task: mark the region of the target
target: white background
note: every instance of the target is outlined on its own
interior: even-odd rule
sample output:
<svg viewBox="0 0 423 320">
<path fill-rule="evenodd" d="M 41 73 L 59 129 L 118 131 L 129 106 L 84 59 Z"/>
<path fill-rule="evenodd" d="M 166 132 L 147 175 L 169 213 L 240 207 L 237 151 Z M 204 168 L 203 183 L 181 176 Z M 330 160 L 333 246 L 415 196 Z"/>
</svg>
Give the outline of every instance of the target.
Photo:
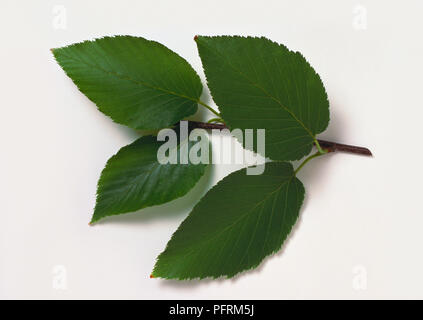
<svg viewBox="0 0 423 320">
<path fill-rule="evenodd" d="M 312 298 L 423 298 L 423 217 L 421 189 L 422 94 L 423 46 L 421 39 L 423 1 L 352 1 L 348 0 L 294 1 L 128 1 L 42 1 L 2 0 L 0 4 L 0 107 L 0 298 L 107 298 L 168 299 L 217 298 L 256 299 Z M 139 134 L 113 122 L 105 116 L 77 89 L 52 58 L 49 49 L 105 35 L 138 35 L 161 42 L 186 58 L 204 79 L 193 36 L 220 34 L 262 35 L 303 53 L 323 78 L 330 100 L 331 122 L 321 138 L 369 147 L 375 153 L 373 158 L 344 154 L 333 154 L 313 160 L 299 174 L 306 188 L 306 199 L 294 232 L 280 253 L 265 260 L 257 270 L 242 274 L 231 280 L 181 282 L 149 279 L 155 259 L 179 224 L 208 188 L 237 167 L 221 165 L 211 170 L 188 195 L 172 203 L 109 219 L 93 227 L 88 226 L 95 202 L 96 182 L 107 159 Z M 65 289 L 55 282 L 64 269 L 67 281 Z M 57 17 L 65 6 L 66 28 L 62 29 Z M 210 118 L 210 114 L 203 112 L 199 117 Z"/>
</svg>

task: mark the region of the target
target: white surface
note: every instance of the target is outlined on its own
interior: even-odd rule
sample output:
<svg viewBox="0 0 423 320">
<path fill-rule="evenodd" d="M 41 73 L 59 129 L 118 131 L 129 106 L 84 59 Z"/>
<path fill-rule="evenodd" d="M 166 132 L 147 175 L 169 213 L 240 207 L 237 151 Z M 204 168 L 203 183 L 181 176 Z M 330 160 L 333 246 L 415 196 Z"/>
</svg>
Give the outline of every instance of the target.
<svg viewBox="0 0 423 320">
<path fill-rule="evenodd" d="M 273 1 L 98 1 L 43 1 L 1 0 L 0 5 L 0 27 L 2 31 L 0 57 L 1 114 L 0 119 L 0 191 L 1 197 L 0 230 L 0 298 L 172 298 L 177 299 L 200 298 L 272 299 L 291 298 L 423 298 L 423 214 L 421 198 L 421 146 L 423 46 L 421 39 L 423 1 L 418 1 Z M 209 186 L 235 170 L 235 166 L 217 166 L 188 196 L 169 204 L 110 219 L 94 227 L 87 226 L 95 201 L 96 182 L 107 159 L 121 147 L 133 141 L 138 136 L 135 132 L 112 122 L 81 94 L 52 58 L 49 48 L 106 35 L 116 34 L 138 35 L 161 42 L 185 57 L 204 78 L 193 38 L 195 34 L 226 34 L 263 35 L 302 52 L 321 75 L 331 101 L 331 120 L 328 130 L 320 137 L 342 142 L 367 146 L 374 152 L 375 158 L 336 154 L 314 160 L 299 174 L 306 188 L 306 199 L 295 231 L 281 253 L 267 259 L 258 269 L 230 280 L 180 282 L 148 279 L 155 259 L 179 224 Z M 66 29 L 53 28 L 58 5 L 64 5 L 67 17 Z M 66 269 L 67 289 L 63 290 L 54 285 L 57 265 Z M 367 29 L 356 28 L 357 6 L 361 3 L 367 11 Z"/>
</svg>

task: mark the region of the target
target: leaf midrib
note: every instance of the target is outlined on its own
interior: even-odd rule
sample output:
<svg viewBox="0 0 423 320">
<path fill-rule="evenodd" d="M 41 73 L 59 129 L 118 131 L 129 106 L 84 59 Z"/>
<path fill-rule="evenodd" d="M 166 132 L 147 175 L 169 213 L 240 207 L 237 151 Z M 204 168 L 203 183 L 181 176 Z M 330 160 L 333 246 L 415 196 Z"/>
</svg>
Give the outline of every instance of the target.
<svg viewBox="0 0 423 320">
<path fill-rule="evenodd" d="M 260 205 L 269 199 L 270 196 L 279 191 L 285 185 L 291 182 L 291 181 L 295 176 L 295 174 L 292 174 L 290 178 L 285 182 L 281 184 L 278 188 L 268 194 L 265 198 L 260 201 L 251 209 L 237 219 L 218 233 L 212 237 L 208 239 L 203 242 L 198 242 L 198 244 L 191 247 L 184 255 L 185 256 L 186 256 L 192 253 L 197 248 L 205 245 L 211 241 L 215 239 L 225 232 L 230 229 L 241 220 L 243 219 L 250 214 Z"/>
<path fill-rule="evenodd" d="M 144 187 L 145 184 L 148 178 L 150 177 L 151 173 L 159 167 L 166 166 L 166 164 L 164 165 L 158 162 L 157 159 L 148 159 L 147 157 L 149 164 L 149 169 L 138 173 L 130 179 L 130 182 L 128 182 L 123 186 L 120 188 L 126 188 L 126 190 L 130 190 L 134 188 L 135 185 L 137 185 L 142 175 L 146 175 L 147 176 L 141 188 Z M 173 148 L 179 149 L 180 147 L 180 143 L 179 143 Z M 115 198 L 119 196 L 119 194 L 116 194 L 111 197 Z M 102 190 L 103 194 L 106 190 Z"/>
<path fill-rule="evenodd" d="M 61 54 L 65 57 L 71 60 L 73 60 L 86 65 L 90 67 L 101 71 L 109 75 L 115 76 L 117 78 L 121 80 L 126 80 L 134 83 L 138 85 L 153 89 L 159 91 L 172 95 L 192 101 L 198 103 L 200 103 L 199 99 L 198 99 L 174 92 L 167 89 L 166 89 L 152 85 L 144 81 L 136 80 L 131 77 L 120 74 L 118 72 L 114 71 L 110 71 L 100 67 L 98 65 L 94 65 L 85 61 L 68 55 L 62 52 Z"/>
<path fill-rule="evenodd" d="M 258 84 L 253 81 L 246 75 L 240 70 L 234 66 L 232 64 L 227 58 L 216 49 L 211 46 L 207 46 L 210 48 L 214 50 L 218 55 L 222 57 L 233 70 L 243 77 L 251 84 L 262 91 L 265 95 L 276 102 L 287 112 L 301 125 L 312 138 L 315 139 L 315 135 L 306 127 L 302 121 L 298 119 L 292 111 L 284 105 L 282 103 L 279 99 L 276 98 L 271 95 L 263 88 Z"/>
</svg>

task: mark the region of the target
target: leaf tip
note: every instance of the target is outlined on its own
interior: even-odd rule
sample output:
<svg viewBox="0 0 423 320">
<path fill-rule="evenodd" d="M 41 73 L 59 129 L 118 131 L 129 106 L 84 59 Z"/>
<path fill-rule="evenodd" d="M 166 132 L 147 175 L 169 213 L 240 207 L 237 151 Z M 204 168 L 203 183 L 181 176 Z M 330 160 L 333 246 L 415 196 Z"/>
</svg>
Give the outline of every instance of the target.
<svg viewBox="0 0 423 320">
<path fill-rule="evenodd" d="M 94 217 L 94 215 L 91 219 L 91 220 L 88 224 L 89 226 L 93 226 L 99 219 Z"/>
<path fill-rule="evenodd" d="M 197 41 L 198 37 L 198 35 L 195 35 L 194 37 L 194 41 Z"/>
<path fill-rule="evenodd" d="M 150 274 L 149 278 L 152 279 L 156 277 L 152 274 Z"/>
</svg>

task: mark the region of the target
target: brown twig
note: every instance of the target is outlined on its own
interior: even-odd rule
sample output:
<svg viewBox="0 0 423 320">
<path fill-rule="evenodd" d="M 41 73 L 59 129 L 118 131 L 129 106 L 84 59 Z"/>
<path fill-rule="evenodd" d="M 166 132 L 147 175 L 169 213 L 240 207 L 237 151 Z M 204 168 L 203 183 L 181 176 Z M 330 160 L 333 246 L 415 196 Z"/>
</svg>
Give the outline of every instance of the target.
<svg viewBox="0 0 423 320">
<path fill-rule="evenodd" d="M 322 149 L 326 149 L 330 152 L 338 151 L 356 154 L 368 156 L 372 156 L 371 152 L 368 148 L 350 145 L 343 144 L 329 141 L 317 139 Z M 228 129 L 224 124 L 208 123 L 201 122 L 195 121 L 189 121 L 190 128 L 214 129 Z"/>
<path fill-rule="evenodd" d="M 323 149 L 327 149 L 330 151 L 338 151 L 351 153 L 363 155 L 368 156 L 372 156 L 371 152 L 368 148 L 350 145 L 343 144 L 324 140 L 318 139 L 318 141 L 320 145 Z"/>
</svg>

